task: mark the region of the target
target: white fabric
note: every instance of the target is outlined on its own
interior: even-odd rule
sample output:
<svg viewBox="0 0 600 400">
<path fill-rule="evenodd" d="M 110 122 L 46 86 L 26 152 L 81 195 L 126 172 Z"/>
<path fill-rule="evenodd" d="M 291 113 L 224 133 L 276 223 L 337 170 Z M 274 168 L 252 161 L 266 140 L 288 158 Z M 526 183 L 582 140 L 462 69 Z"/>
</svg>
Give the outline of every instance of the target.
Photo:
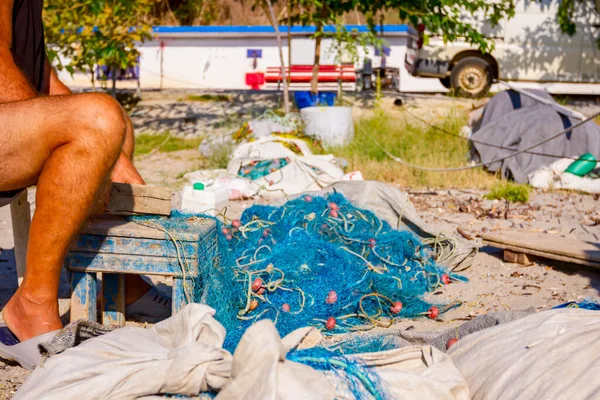
<svg viewBox="0 0 600 400">
<path fill-rule="evenodd" d="M 516 399 L 524 400 L 553 399 L 575 400 L 600 399 L 600 312 L 581 309 L 567 308 L 541 312 L 518 320 L 472 334 L 462 339 L 450 349 L 448 353 L 466 380 L 474 400 L 489 400 Z"/>
<path fill-rule="evenodd" d="M 302 344 L 306 338 L 317 332 L 315 328 L 302 328 L 291 333 L 281 340 L 271 320 L 261 320 L 247 330 L 234 354 L 232 373 L 232 380 L 217 396 L 216 400 L 257 399 L 350 399 L 354 398 L 346 385 L 338 379 L 340 375 L 314 370 L 307 366 L 286 360 L 286 353 Z M 436 400 L 440 399 L 457 400 L 469 400 L 469 392 L 466 383 L 447 355 L 430 346 L 414 346 L 400 349 L 375 353 L 368 353 L 347 357 L 360 359 L 361 364 L 377 373 L 383 385 L 387 390 L 383 398 Z"/>
<path fill-rule="evenodd" d="M 265 136 L 253 141 L 239 144 L 232 152 L 231 159 L 226 170 L 196 171 L 186 174 L 185 178 L 192 183 L 214 178 L 216 187 L 225 187 L 230 190 L 229 200 L 236 200 L 253 197 L 258 195 L 268 197 L 281 197 L 285 194 L 294 195 L 307 191 L 319 190 L 332 183 L 344 180 L 363 180 L 361 172 L 352 172 L 346 175 L 336 163 L 336 158 L 332 155 L 314 155 L 303 140 L 285 138 L 278 136 Z M 251 180 L 238 176 L 239 170 L 253 162 L 282 158 L 287 158 L 290 162 L 285 166 L 256 180 Z M 285 143 L 297 146 L 300 150 L 300 155 L 296 154 L 284 145 Z"/>
<path fill-rule="evenodd" d="M 51 357 L 33 372 L 13 399 L 55 399 L 59 400 L 78 399 L 134 399 L 141 396 L 163 393 L 175 393 L 187 395 L 196 395 L 202 391 L 221 388 L 229 377 L 231 369 L 231 355 L 221 348 L 225 335 L 225 329 L 213 318 L 214 310 L 204 305 L 190 304 L 178 314 L 147 329 L 136 327 L 125 327 L 87 341 L 58 355 Z"/>
<path fill-rule="evenodd" d="M 254 181 L 255 183 L 268 189 L 262 195 L 273 194 L 280 197 L 284 193 L 291 195 L 311 190 L 318 190 L 333 182 L 341 180 L 345 174 L 335 163 L 335 157 L 331 155 L 313 155 L 305 142 L 301 140 L 290 139 L 274 136 L 267 136 L 255 141 L 241 144 L 235 149 L 227 169 L 229 174 L 237 174 L 240 169 L 251 162 L 256 161 L 284 158 L 288 158 L 290 162 L 285 166 L 278 170 Z M 286 147 L 283 143 L 287 143 L 297 146 L 302 153 L 298 155 Z"/>
<path fill-rule="evenodd" d="M 287 351 L 296 343 L 283 343 L 272 321 L 268 320 L 262 320 L 251 326 L 244 334 L 234 354 L 230 383 L 217 395 L 216 400 L 262 400 L 329 399 L 333 400 L 335 391 L 321 373 L 305 365 L 286 360 Z M 287 336 L 298 338 L 298 330 Z M 301 333 L 309 333 L 305 328 Z"/>
<path fill-rule="evenodd" d="M 576 190 L 589 193 L 600 193 L 600 179 L 594 179 L 586 177 L 580 177 L 565 171 L 573 161 L 572 159 L 561 159 L 548 166 L 544 166 L 527 176 L 530 185 L 536 188 L 547 189 L 561 189 Z"/>
<path fill-rule="evenodd" d="M 291 349 L 311 347 L 323 339 L 319 331 L 311 327 L 298 329 L 281 340 L 272 320 L 260 320 L 246 331 L 232 358 L 222 347 L 225 330 L 213 317 L 214 309 L 198 304 L 189 304 L 178 314 L 148 329 L 129 327 L 118 329 L 103 336 L 91 339 L 76 347 L 51 357 L 40 367 L 34 371 L 16 395 L 14 399 L 123 399 L 152 398 L 156 394 L 167 393 L 194 396 L 209 389 L 218 391 L 217 400 L 244 400 L 353 399 L 342 375 L 316 370 L 307 365 L 287 360 L 286 356 Z M 447 355 L 429 346 L 416 346 L 396 350 L 353 356 L 360 359 L 361 364 L 377 373 L 381 381 L 374 384 L 386 388 L 386 393 L 379 393 L 384 398 L 468 400 L 469 396 L 466 383 Z"/>
</svg>

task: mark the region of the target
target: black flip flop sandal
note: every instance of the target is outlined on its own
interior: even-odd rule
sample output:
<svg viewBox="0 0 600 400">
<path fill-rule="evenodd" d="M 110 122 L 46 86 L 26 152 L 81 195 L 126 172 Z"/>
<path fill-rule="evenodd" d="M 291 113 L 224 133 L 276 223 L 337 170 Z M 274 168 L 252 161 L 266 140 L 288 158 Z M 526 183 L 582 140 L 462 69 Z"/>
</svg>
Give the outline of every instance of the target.
<svg viewBox="0 0 600 400">
<path fill-rule="evenodd" d="M 41 356 L 38 345 L 49 341 L 60 331 L 58 330 L 43 334 L 21 342 L 4 323 L 0 323 L 0 358 L 10 361 L 16 362 L 26 369 L 31 370 L 35 368 L 41 362 Z"/>
</svg>

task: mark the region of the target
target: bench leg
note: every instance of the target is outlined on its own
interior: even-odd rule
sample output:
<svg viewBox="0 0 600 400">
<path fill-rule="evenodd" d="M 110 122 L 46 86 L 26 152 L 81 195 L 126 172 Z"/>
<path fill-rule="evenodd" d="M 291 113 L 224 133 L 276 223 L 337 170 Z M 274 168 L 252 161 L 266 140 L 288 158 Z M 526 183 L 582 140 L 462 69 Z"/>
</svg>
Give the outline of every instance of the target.
<svg viewBox="0 0 600 400">
<path fill-rule="evenodd" d="M 125 278 L 124 274 L 117 274 L 103 273 L 102 278 L 102 290 L 103 294 L 102 299 L 102 323 L 105 325 L 110 325 L 125 326 Z"/>
<path fill-rule="evenodd" d="M 172 293 L 172 315 L 174 315 L 182 309 L 188 302 L 186 295 L 186 285 L 187 287 L 187 292 L 190 293 L 192 286 L 192 280 L 185 280 L 181 278 L 175 277 L 173 278 Z"/>
<path fill-rule="evenodd" d="M 10 205 L 14 242 L 14 247 L 18 284 L 19 286 L 23 279 L 25 273 L 27 246 L 31 220 L 30 205 L 27 196 L 27 190 L 24 190 Z"/>
<path fill-rule="evenodd" d="M 531 263 L 531 261 L 527 254 L 514 252 L 509 250 L 504 250 L 504 257 L 503 257 L 505 262 L 513 263 L 517 263 L 523 265 Z"/>
<path fill-rule="evenodd" d="M 97 322 L 97 304 L 96 300 L 97 292 L 97 283 L 96 274 L 94 273 L 72 272 L 72 289 L 71 300 L 70 321 L 74 322 L 81 319 Z"/>
</svg>

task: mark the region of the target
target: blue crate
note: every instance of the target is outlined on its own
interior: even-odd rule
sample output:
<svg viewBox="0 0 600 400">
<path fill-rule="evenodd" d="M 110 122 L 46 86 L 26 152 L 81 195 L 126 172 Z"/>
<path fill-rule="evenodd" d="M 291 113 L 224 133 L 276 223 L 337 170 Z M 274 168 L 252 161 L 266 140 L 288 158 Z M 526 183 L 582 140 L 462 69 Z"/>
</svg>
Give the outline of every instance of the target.
<svg viewBox="0 0 600 400">
<path fill-rule="evenodd" d="M 317 95 L 313 94 L 309 91 L 299 91 L 294 93 L 295 101 L 298 108 L 300 110 L 307 107 L 320 106 L 334 106 L 337 97 L 337 93 L 333 92 L 319 92 Z"/>
</svg>

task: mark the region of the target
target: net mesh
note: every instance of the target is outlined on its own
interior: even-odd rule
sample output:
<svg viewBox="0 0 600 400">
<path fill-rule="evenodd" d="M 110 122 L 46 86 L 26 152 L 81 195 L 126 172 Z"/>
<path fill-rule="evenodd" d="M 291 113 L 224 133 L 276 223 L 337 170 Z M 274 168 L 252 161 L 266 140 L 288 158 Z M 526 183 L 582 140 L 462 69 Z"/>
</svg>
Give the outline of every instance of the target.
<svg viewBox="0 0 600 400">
<path fill-rule="evenodd" d="M 223 223 L 217 219 L 217 234 L 210 245 L 198 246 L 199 270 L 191 285 L 189 299 L 207 304 L 216 310 L 216 317 L 228 331 L 224 348 L 233 351 L 247 327 L 256 321 L 267 318 L 273 320 L 282 337 L 300 327 L 315 326 L 327 335 L 391 326 L 398 318 L 434 317 L 459 304 L 430 304 L 422 296 L 453 279 L 465 280 L 436 263 L 431 248 L 424 245 L 411 232 L 395 230 L 371 212 L 355 207 L 341 194 L 335 193 L 324 197 L 303 196 L 279 207 L 256 205 L 245 210 L 240 219 Z M 176 232 L 194 232 L 194 221 L 210 217 L 174 212 L 171 217 L 134 217 L 132 219 L 161 226 L 176 241 Z"/>
</svg>

